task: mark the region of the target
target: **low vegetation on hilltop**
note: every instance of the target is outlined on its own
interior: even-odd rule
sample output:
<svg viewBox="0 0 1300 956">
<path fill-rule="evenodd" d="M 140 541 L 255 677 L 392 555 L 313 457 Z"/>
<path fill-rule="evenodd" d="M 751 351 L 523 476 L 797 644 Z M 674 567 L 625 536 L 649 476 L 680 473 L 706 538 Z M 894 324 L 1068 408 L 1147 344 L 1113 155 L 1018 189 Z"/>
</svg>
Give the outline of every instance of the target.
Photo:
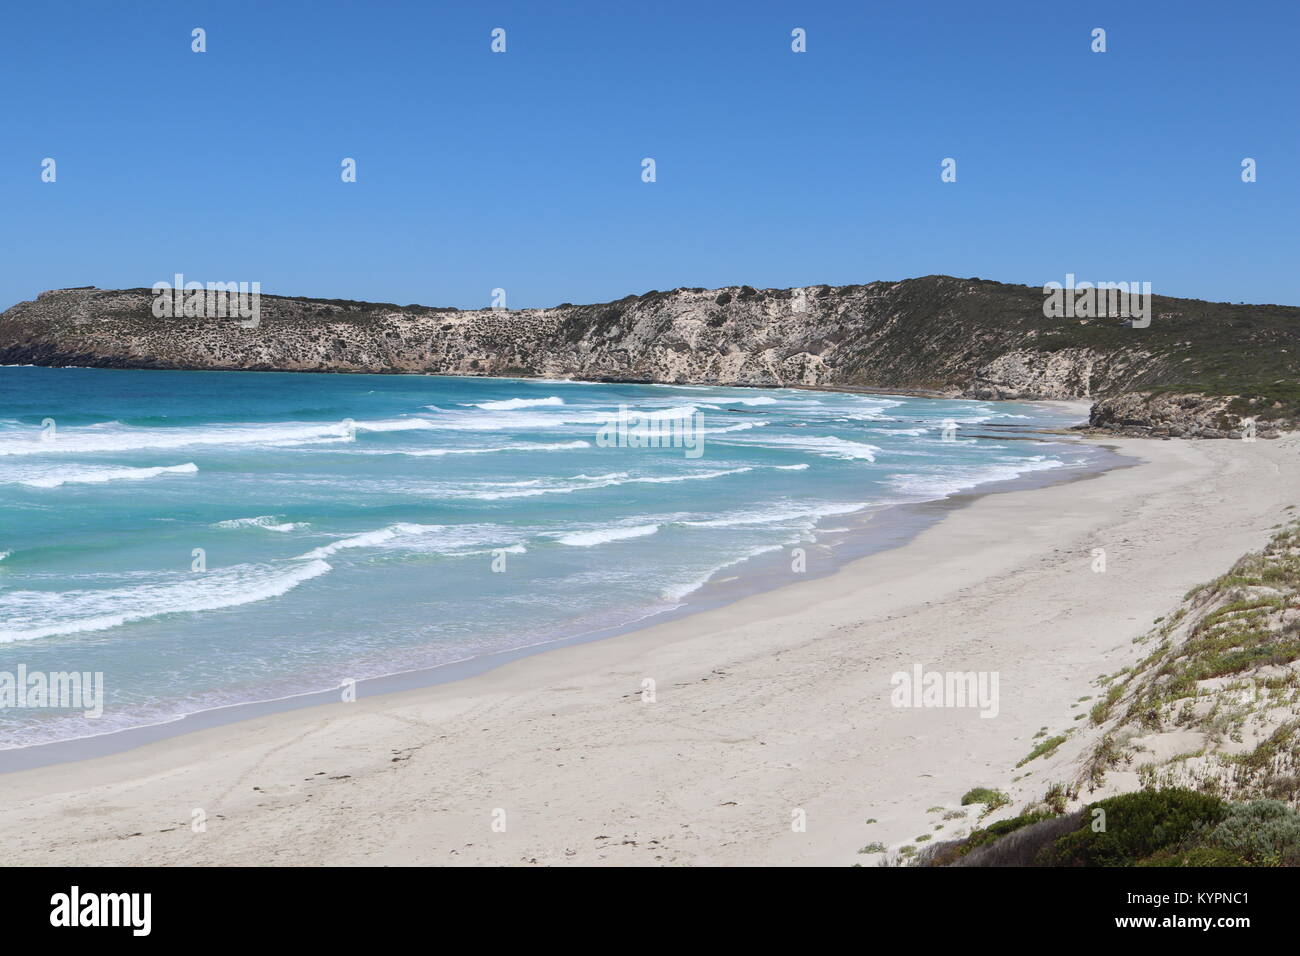
<svg viewBox="0 0 1300 956">
<path fill-rule="evenodd" d="M 903 281 L 787 289 L 728 288 L 657 290 L 606 303 L 517 310 L 467 310 L 264 294 L 258 327 L 246 329 L 233 319 L 153 317 L 150 290 L 63 289 L 47 292 L 0 314 L 0 363 L 113 367 L 557 376 L 614 381 L 767 386 L 839 386 L 936 392 L 982 399 L 1098 399 L 1093 424 L 1107 429 L 1206 437 L 1236 437 L 1244 417 L 1256 418 L 1265 434 L 1300 423 L 1300 307 L 1219 303 L 1153 296 L 1149 326 L 1137 327 L 1122 318 L 1046 318 L 1042 288 L 937 275 Z"/>
</svg>

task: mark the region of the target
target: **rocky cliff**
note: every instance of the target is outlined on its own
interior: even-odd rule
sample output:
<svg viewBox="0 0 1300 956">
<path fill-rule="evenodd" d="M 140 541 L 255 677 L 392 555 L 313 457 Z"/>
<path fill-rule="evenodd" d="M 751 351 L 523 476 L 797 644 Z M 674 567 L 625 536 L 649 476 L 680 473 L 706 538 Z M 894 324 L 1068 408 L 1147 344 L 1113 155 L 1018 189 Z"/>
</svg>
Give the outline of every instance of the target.
<svg viewBox="0 0 1300 956">
<path fill-rule="evenodd" d="M 917 279 L 843 287 L 683 289 L 632 296 L 610 303 L 509 311 L 457 309 L 263 295 L 256 329 L 229 318 L 154 318 L 152 290 L 53 289 L 0 315 L 0 363 L 131 368 L 423 373 L 760 386 L 789 385 L 931 391 L 952 396 L 1001 399 L 1098 398 L 1095 426 L 1192 435 L 1233 434 L 1246 414 L 1260 417 L 1262 430 L 1296 427 L 1300 308 L 1237 305 L 1155 297 L 1150 328 L 1135 328 L 1117 319 L 1047 319 L 1041 288 L 932 275 Z M 1154 396 L 1179 393 L 1174 403 Z"/>
</svg>

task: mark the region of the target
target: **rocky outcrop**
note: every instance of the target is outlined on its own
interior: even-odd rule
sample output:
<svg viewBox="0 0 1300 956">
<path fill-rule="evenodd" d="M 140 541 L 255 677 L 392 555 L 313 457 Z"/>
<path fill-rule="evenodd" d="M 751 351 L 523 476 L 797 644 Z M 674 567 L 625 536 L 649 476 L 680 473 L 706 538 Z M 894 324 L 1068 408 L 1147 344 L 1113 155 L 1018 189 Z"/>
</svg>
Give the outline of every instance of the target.
<svg viewBox="0 0 1300 956">
<path fill-rule="evenodd" d="M 1218 438 L 1240 439 L 1277 437 L 1281 426 L 1295 428 L 1295 422 L 1260 421 L 1258 412 L 1247 398 L 1244 407 L 1238 407 L 1242 401 L 1239 396 L 1210 396 L 1195 394 L 1135 392 L 1101 398 L 1090 409 L 1089 427 L 1101 429 L 1132 437 Z M 1248 426 L 1252 421 L 1256 424 L 1253 432 Z"/>
<path fill-rule="evenodd" d="M 1223 386 L 1222 367 L 1258 370 L 1278 381 L 1297 379 L 1294 355 L 1300 355 L 1300 309 L 1215 304 L 1155 297 L 1157 320 L 1143 330 L 1109 319 L 1045 319 L 1041 288 L 932 275 L 919 279 L 854 286 L 756 290 L 747 286 L 646 293 L 603 304 L 506 311 L 460 309 L 262 295 L 258 327 L 246 327 L 236 318 L 155 318 L 151 290 L 62 289 L 45 292 L 0 314 L 0 364 L 75 365 L 128 368 L 423 373 L 458 375 L 571 377 L 593 380 L 763 386 L 858 387 L 994 399 L 1105 398 L 1093 420 L 1097 427 L 1212 435 L 1242 410 Z M 1188 397 L 1213 369 L 1213 411 L 1125 394 L 1171 384 L 1185 384 Z M 1290 406 L 1265 400 L 1259 405 L 1273 424 L 1290 424 Z"/>
<path fill-rule="evenodd" d="M 1065 399 L 1087 397 L 1095 394 L 1094 381 L 1103 385 L 1115 378 L 1109 366 L 1110 356 L 1087 349 L 1067 349 L 1047 353 L 1033 350 L 1021 349 L 1005 353 L 977 371 L 964 392 L 971 397 L 991 399 L 1043 398 L 1048 399 Z"/>
</svg>

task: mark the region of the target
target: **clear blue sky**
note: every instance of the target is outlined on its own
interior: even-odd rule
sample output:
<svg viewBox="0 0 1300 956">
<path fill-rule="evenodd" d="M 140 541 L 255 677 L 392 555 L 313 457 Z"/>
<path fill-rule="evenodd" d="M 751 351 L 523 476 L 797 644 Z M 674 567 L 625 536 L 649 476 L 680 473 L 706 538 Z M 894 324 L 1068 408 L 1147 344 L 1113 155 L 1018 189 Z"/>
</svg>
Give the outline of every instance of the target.
<svg viewBox="0 0 1300 956">
<path fill-rule="evenodd" d="M 0 308 L 58 286 L 140 287 L 182 272 L 191 280 L 260 281 L 264 292 L 479 308 L 502 286 L 512 307 L 600 301 L 673 286 L 846 284 L 941 273 L 1037 284 L 1050 280 L 1151 281 L 1158 294 L 1300 305 L 1300 3 L 1148 2 L 593 2 L 63 2 L 7 4 L 0 44 L 4 120 L 0 130 L 0 208 L 4 229 Z M 508 53 L 489 52 L 491 28 L 507 29 Z M 358 160 L 358 183 L 340 182 L 342 157 Z M 790 52 L 792 28 L 808 30 L 808 53 Z M 191 53 L 190 30 L 207 29 L 208 53 Z M 1107 29 L 1108 53 L 1090 52 L 1092 28 Z M 942 158 L 958 160 L 956 184 L 939 181 Z M 1241 183 L 1240 161 L 1257 159 L 1258 183 Z M 58 182 L 40 182 L 40 161 L 56 158 Z M 658 182 L 641 182 L 641 158 L 656 159 Z"/>
</svg>

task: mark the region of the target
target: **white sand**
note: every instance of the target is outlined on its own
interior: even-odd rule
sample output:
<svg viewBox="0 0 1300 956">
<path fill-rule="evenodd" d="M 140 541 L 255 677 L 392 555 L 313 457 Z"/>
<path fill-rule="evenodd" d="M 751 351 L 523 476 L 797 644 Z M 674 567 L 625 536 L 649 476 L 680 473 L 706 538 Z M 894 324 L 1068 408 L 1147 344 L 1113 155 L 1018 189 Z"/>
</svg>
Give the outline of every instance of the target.
<svg viewBox="0 0 1300 956">
<path fill-rule="evenodd" d="M 120 755 L 7 775 L 0 819 L 0 863 L 21 864 L 848 864 L 873 861 L 855 852 L 867 842 L 901 843 L 934 829 L 933 805 L 952 805 L 971 785 L 1002 785 L 1043 725 L 1064 730 L 1094 678 L 1138 657 L 1131 642 L 1193 586 L 1226 570 L 1241 553 L 1262 545 L 1288 505 L 1300 503 L 1300 440 L 1290 435 L 1274 442 L 1107 440 L 1147 463 L 1083 481 L 979 498 L 900 548 L 857 561 L 831 576 L 797 583 L 718 609 L 611 639 L 545 652 L 453 684 L 270 716 L 162 741 Z M 890 676 L 918 661 L 933 669 L 1000 672 L 1000 714 L 987 720 L 971 709 L 897 709 L 890 705 Z M 1092 572 L 1092 548 L 1106 548 L 1107 572 Z M 641 681 L 657 682 L 657 703 L 641 702 Z M 206 833 L 190 829 L 196 808 L 207 813 Z M 806 812 L 806 832 L 791 831 L 794 809 Z M 505 833 L 492 830 L 497 808 L 505 810 Z"/>
</svg>

